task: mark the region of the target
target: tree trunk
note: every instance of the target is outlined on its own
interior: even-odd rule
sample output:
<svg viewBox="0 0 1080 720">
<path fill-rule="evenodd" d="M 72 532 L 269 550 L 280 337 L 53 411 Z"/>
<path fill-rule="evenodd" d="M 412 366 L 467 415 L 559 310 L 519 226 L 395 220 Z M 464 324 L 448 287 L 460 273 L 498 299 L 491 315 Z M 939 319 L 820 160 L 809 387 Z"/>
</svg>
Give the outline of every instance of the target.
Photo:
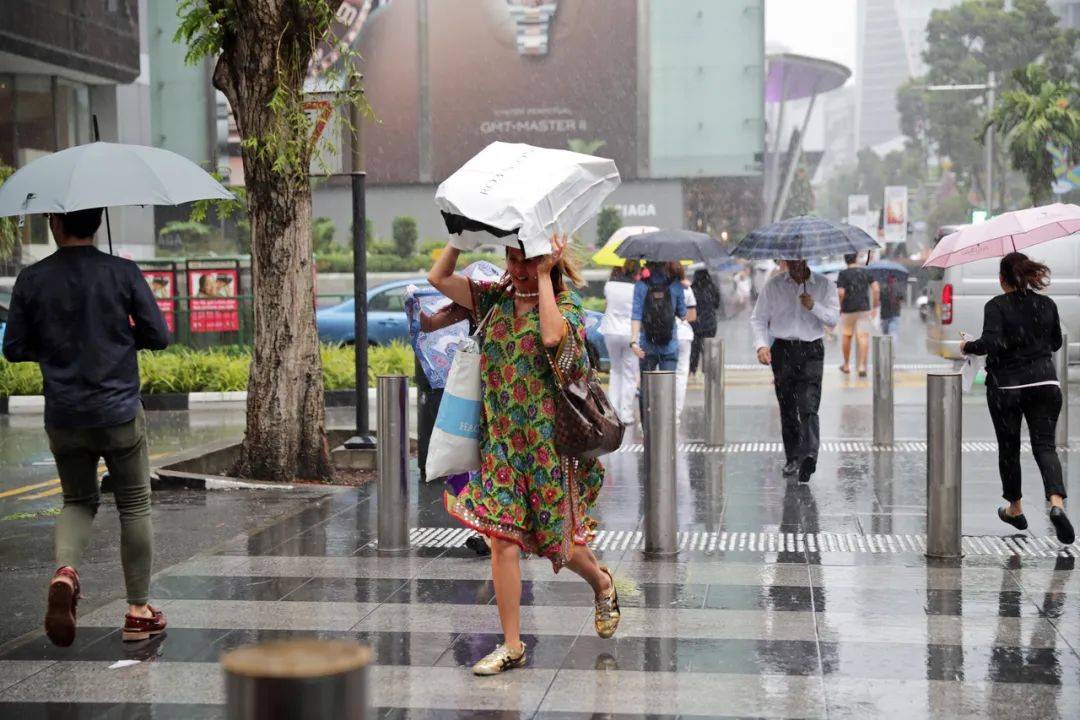
<svg viewBox="0 0 1080 720">
<path fill-rule="evenodd" d="M 311 192 L 306 173 L 310 154 L 303 124 L 291 121 L 301 110 L 303 79 L 312 50 L 311 23 L 301 4 L 271 0 L 253 0 L 233 7 L 238 14 L 235 31 L 227 34 L 214 75 L 214 84 L 228 97 L 241 138 L 251 234 L 254 319 L 254 349 L 248 388 L 246 431 L 234 474 L 254 479 L 286 482 L 296 479 L 326 479 L 332 475 L 326 432 L 321 355 L 315 320 L 311 230 Z M 289 158 L 282 148 L 299 148 L 298 157 Z"/>
</svg>

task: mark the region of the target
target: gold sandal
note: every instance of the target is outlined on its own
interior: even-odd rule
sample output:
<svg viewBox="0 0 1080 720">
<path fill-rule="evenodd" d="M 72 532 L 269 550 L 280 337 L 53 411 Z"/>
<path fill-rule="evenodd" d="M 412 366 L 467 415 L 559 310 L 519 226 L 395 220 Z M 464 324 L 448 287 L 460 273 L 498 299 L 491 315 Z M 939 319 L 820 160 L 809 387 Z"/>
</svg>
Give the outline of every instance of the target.
<svg viewBox="0 0 1080 720">
<path fill-rule="evenodd" d="M 526 659 L 526 645 L 522 641 L 522 651 L 517 657 L 513 656 L 508 648 L 503 644 L 498 645 L 495 650 L 476 663 L 472 669 L 474 674 L 480 676 L 489 676 L 496 675 L 508 670 L 524 666 Z"/>
<path fill-rule="evenodd" d="M 599 637 L 608 639 L 614 636 L 620 621 L 620 610 L 617 591 L 612 574 L 608 568 L 601 566 L 601 570 L 611 579 L 611 589 L 609 594 L 595 601 L 595 613 L 594 622 L 596 631 Z"/>
</svg>

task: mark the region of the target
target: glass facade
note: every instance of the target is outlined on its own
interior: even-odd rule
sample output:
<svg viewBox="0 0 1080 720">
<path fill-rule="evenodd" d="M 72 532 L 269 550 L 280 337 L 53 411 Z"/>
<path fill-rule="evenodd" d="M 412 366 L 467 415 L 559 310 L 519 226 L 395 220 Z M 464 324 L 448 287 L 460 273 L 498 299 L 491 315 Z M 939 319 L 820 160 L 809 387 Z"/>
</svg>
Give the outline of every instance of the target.
<svg viewBox="0 0 1080 720">
<path fill-rule="evenodd" d="M 50 153 L 90 141 L 90 128 L 89 87 L 85 84 L 46 75 L 0 75 L 0 164 L 17 168 Z M 42 216 L 28 216 L 23 231 L 23 244 L 39 244 L 48 242 L 47 226 Z"/>
</svg>

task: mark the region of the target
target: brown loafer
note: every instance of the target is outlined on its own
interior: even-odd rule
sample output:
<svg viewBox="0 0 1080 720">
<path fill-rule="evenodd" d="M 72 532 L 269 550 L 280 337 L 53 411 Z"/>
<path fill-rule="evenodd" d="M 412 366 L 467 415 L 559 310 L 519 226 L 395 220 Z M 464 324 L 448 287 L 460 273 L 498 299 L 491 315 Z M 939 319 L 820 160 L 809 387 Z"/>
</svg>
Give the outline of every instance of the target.
<svg viewBox="0 0 1080 720">
<path fill-rule="evenodd" d="M 65 566 L 57 570 L 49 585 L 46 616 L 44 625 L 47 636 L 56 646 L 67 647 L 73 643 L 76 630 L 76 608 L 80 593 L 80 583 L 78 574 L 73 568 Z"/>
<path fill-rule="evenodd" d="M 133 642 L 146 640 L 165 631 L 167 624 L 164 614 L 152 606 L 147 605 L 153 615 L 149 617 L 141 617 L 125 614 L 125 623 L 122 630 L 122 641 L 127 642 Z"/>
</svg>

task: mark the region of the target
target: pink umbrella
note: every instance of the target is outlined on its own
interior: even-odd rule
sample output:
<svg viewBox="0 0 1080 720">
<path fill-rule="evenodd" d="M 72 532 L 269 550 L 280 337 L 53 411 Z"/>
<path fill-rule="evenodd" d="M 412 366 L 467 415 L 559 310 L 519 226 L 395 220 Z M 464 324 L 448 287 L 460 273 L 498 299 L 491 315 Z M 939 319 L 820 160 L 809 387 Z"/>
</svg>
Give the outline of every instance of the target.
<svg viewBox="0 0 1080 720">
<path fill-rule="evenodd" d="M 1080 207 L 1072 204 L 1053 203 L 1049 205 L 1008 212 L 982 223 L 968 226 L 943 238 L 933 250 L 923 266 L 945 268 L 989 258 L 1002 257 L 1010 252 L 1021 251 L 1025 248 L 1080 232 Z"/>
</svg>

